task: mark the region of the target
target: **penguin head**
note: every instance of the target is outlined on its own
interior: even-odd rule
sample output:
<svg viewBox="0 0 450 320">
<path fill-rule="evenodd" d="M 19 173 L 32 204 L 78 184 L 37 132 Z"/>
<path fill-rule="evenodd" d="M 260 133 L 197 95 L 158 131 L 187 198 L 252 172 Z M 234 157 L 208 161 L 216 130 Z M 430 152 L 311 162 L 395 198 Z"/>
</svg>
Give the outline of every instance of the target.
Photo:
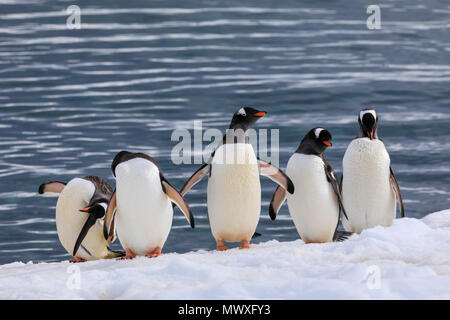
<svg viewBox="0 0 450 320">
<path fill-rule="evenodd" d="M 312 129 L 306 134 L 296 152 L 299 153 L 313 155 L 321 155 L 327 148 L 332 146 L 331 140 L 332 138 L 331 134 L 328 130 L 318 127 Z"/>
<path fill-rule="evenodd" d="M 87 207 L 84 208 L 79 210 L 81 212 L 87 213 L 93 216 L 97 219 L 100 219 L 104 217 L 107 205 L 105 204 L 96 203 L 91 206 Z"/>
<path fill-rule="evenodd" d="M 361 110 L 358 118 L 358 122 L 360 127 L 362 137 L 367 137 L 372 140 L 377 138 L 378 117 L 375 110 L 370 108 L 366 108 Z"/>
<path fill-rule="evenodd" d="M 229 129 L 235 130 L 240 129 L 244 131 L 244 132 L 251 128 L 259 119 L 265 116 L 268 113 L 264 111 L 260 111 L 250 107 L 242 107 L 234 113 Z"/>
</svg>

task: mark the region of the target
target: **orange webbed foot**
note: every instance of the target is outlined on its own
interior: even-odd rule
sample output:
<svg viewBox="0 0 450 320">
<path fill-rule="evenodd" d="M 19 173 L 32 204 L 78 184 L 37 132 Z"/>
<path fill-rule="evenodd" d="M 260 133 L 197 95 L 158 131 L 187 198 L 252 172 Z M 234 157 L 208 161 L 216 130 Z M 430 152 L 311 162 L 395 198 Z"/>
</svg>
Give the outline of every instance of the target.
<svg viewBox="0 0 450 320">
<path fill-rule="evenodd" d="M 244 239 L 241 243 L 240 249 L 248 249 L 250 248 L 250 244 L 249 241 L 245 240 Z"/>
<path fill-rule="evenodd" d="M 148 258 L 153 258 L 161 256 L 161 249 L 162 248 L 158 247 L 153 250 L 149 251 L 146 255 Z"/>
<path fill-rule="evenodd" d="M 220 241 L 217 241 L 217 246 L 216 250 L 219 251 L 224 251 L 228 249 L 224 242 L 222 240 L 218 240 Z"/>
</svg>

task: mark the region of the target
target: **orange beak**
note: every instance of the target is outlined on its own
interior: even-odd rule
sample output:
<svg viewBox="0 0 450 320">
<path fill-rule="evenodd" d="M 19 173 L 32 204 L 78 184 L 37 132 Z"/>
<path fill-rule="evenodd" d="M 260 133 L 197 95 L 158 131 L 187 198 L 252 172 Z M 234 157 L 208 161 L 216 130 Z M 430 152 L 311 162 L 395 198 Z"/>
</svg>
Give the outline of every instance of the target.
<svg viewBox="0 0 450 320">
<path fill-rule="evenodd" d="M 257 117 L 262 117 L 266 115 L 268 113 L 266 112 L 263 111 L 259 112 L 252 114 Z"/>
<path fill-rule="evenodd" d="M 87 211 L 92 207 L 86 207 L 81 209 L 79 210 L 81 211 Z"/>
<path fill-rule="evenodd" d="M 374 138 L 374 131 L 373 130 L 369 132 L 368 130 L 367 133 L 370 139 L 373 140 Z"/>
<path fill-rule="evenodd" d="M 323 143 L 324 144 L 328 147 L 331 147 L 333 145 L 328 141 L 324 140 Z"/>
</svg>

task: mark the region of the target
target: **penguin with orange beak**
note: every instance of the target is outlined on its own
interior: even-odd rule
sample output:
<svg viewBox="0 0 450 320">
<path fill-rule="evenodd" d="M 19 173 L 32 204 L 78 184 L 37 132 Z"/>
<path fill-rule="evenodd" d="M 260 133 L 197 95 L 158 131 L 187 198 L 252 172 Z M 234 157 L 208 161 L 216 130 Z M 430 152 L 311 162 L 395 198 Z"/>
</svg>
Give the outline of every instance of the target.
<svg viewBox="0 0 450 320">
<path fill-rule="evenodd" d="M 67 183 L 58 181 L 49 181 L 41 184 L 38 190 L 39 194 L 59 194 L 56 206 L 56 224 L 58 236 L 61 243 L 68 253 L 75 257 L 69 262 L 82 262 L 90 260 L 107 259 L 121 257 L 124 253 L 111 250 L 108 246 L 111 242 L 115 240 L 115 231 L 109 241 L 105 240 L 103 234 L 103 228 L 105 212 L 113 192 L 109 184 L 101 178 L 96 176 L 88 176 L 81 178 L 74 178 Z"/>
<path fill-rule="evenodd" d="M 229 128 L 222 141 L 215 150 L 210 160 L 197 170 L 188 180 L 183 187 L 180 193 L 184 195 L 205 176 L 209 175 L 207 190 L 207 201 L 208 215 L 212 233 L 217 245 L 217 250 L 222 251 L 227 249 L 225 242 L 241 242 L 241 249 L 250 247 L 250 241 L 254 234 L 260 217 L 261 201 L 261 194 L 260 175 L 266 176 L 290 193 L 294 193 L 294 187 L 290 179 L 279 169 L 273 165 L 257 158 L 254 149 L 249 141 L 248 130 L 267 113 L 250 107 L 244 107 L 239 109 L 234 113 Z"/>
<path fill-rule="evenodd" d="M 337 231 L 341 212 L 346 215 L 343 205 L 335 172 L 331 164 L 326 161 L 323 154 L 326 149 L 332 146 L 331 141 L 332 137 L 329 131 L 322 128 L 313 128 L 304 137 L 296 151 L 291 157 L 288 162 L 286 173 L 291 179 L 295 188 L 295 194 L 287 194 L 284 189 L 278 187 L 273 196 L 269 209 L 270 219 L 275 220 L 276 216 L 285 200 L 287 199 L 289 211 L 299 234 L 305 243 L 319 243 L 343 240 L 351 234 Z"/>
</svg>

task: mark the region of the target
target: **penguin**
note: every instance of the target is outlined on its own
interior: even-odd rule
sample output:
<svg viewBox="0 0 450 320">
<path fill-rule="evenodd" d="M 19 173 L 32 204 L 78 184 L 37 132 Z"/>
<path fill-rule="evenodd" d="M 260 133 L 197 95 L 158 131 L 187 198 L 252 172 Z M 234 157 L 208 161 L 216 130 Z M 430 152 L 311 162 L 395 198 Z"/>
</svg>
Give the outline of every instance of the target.
<svg viewBox="0 0 450 320">
<path fill-rule="evenodd" d="M 180 192 L 183 196 L 208 173 L 207 200 L 208 215 L 212 234 L 216 242 L 218 251 L 228 250 L 224 242 L 241 242 L 241 249 L 249 248 L 251 239 L 254 235 L 260 217 L 261 199 L 261 189 L 259 175 L 267 176 L 280 185 L 290 193 L 294 193 L 294 187 L 291 181 L 281 170 L 269 163 L 257 158 L 248 137 L 248 130 L 260 119 L 268 113 L 249 107 L 243 107 L 236 111 L 233 116 L 229 127 L 221 142 L 212 154 L 210 159 L 193 174 L 187 181 Z"/>
<path fill-rule="evenodd" d="M 377 135 L 378 117 L 375 110 L 370 108 L 365 108 L 360 111 L 358 118 L 360 133 L 347 147 L 343 160 L 343 174 L 341 180 L 343 203 L 347 211 L 348 219 L 343 219 L 343 226 L 348 231 L 359 233 L 364 229 L 376 226 L 390 226 L 396 215 L 396 196 L 399 203 L 401 217 L 405 216 L 401 192 L 395 176 L 390 164 L 390 157 L 383 142 Z"/>
<path fill-rule="evenodd" d="M 126 252 L 126 256 L 119 259 L 131 259 L 137 256 L 146 256 L 150 258 L 159 256 L 170 231 L 173 218 L 173 209 L 172 202 L 178 206 L 186 217 L 192 228 L 194 228 L 194 217 L 188 205 L 180 194 L 166 179 L 156 161 L 151 157 L 142 153 L 133 153 L 126 151 L 121 151 L 115 157 L 111 165 L 112 172 L 116 179 L 116 189 L 113 194 L 107 210 L 105 220 L 104 235 L 107 240 L 112 236 L 112 232 L 116 227 L 119 240 Z"/>
<path fill-rule="evenodd" d="M 276 216 L 285 200 L 287 199 L 288 209 L 300 236 L 305 243 L 320 243 L 343 240 L 350 234 L 337 231 L 340 219 L 340 212 L 346 215 L 339 189 L 338 181 L 333 167 L 325 159 L 323 153 L 327 148 L 332 146 L 331 141 L 332 137 L 329 131 L 318 127 L 312 129 L 305 135 L 296 151 L 290 158 L 287 165 L 286 172 L 294 184 L 296 193 L 288 195 L 283 188 L 278 187 L 275 191 L 269 207 L 270 219 L 275 220 Z"/>
<path fill-rule="evenodd" d="M 74 178 L 67 183 L 59 181 L 49 181 L 39 185 L 38 194 L 59 194 L 56 209 L 56 223 L 58 236 L 61 243 L 68 253 L 75 257 L 69 262 L 81 262 L 92 260 L 115 258 L 122 256 L 123 252 L 112 251 L 108 246 L 115 238 L 115 233 L 111 238 L 109 242 L 105 240 L 103 234 L 103 228 L 105 212 L 113 191 L 107 182 L 101 178 L 96 176 L 87 176 L 83 178 Z"/>
</svg>

